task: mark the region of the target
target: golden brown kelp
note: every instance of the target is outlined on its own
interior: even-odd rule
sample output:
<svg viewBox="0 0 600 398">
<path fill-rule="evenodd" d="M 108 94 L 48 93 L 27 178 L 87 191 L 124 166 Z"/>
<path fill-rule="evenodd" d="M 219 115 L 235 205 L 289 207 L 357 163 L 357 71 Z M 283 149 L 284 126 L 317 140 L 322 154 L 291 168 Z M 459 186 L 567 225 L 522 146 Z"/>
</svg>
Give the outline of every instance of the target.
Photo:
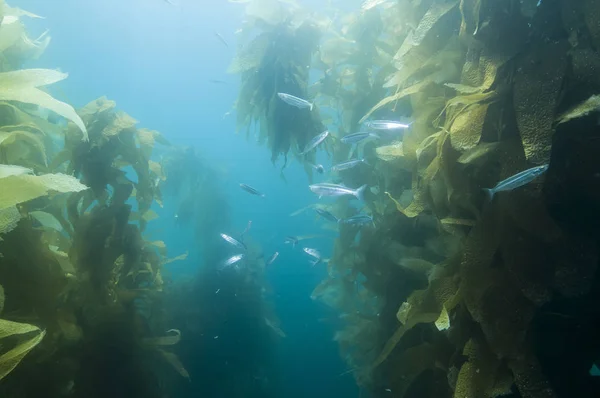
<svg viewBox="0 0 600 398">
<path fill-rule="evenodd" d="M 311 139 L 325 130 L 320 120 L 318 109 L 299 109 L 284 102 L 278 97 L 278 93 L 284 93 L 307 99 L 307 91 L 309 80 L 309 67 L 316 50 L 320 33 L 318 27 L 312 19 L 295 10 L 289 9 L 280 2 L 269 0 L 254 0 L 248 7 L 246 12 L 252 23 L 243 28 L 242 34 L 252 38 L 249 43 L 243 44 L 229 68 L 229 72 L 241 74 L 241 86 L 236 105 L 237 122 L 238 130 L 245 129 L 249 135 L 252 127 L 256 126 L 256 133 L 259 142 L 266 142 L 271 151 L 273 163 L 283 154 L 285 157 L 284 168 L 287 161 L 287 154 L 291 150 L 297 155 Z"/>
<path fill-rule="evenodd" d="M 592 176 L 598 165 L 597 103 L 598 86 L 596 28 L 589 15 L 597 15 L 595 2 L 583 1 L 529 2 L 464 0 L 460 1 L 398 1 L 366 2 L 364 9 L 372 11 L 376 2 L 381 13 L 399 9 L 406 31 L 384 27 L 383 37 L 399 35 L 403 38 L 391 65 L 397 69 L 384 86 L 395 89 L 370 110 L 363 120 L 382 111 L 393 112 L 397 101 L 409 101 L 414 122 L 401 143 L 375 150 L 384 163 L 376 165 L 377 177 L 369 182 L 379 190 L 369 201 L 369 207 L 377 216 L 377 231 L 363 231 L 357 243 L 352 232 L 342 228 L 331 263 L 331 276 L 316 293 L 344 313 L 379 298 L 378 317 L 372 317 L 369 340 L 377 346 L 375 355 L 356 354 L 348 360 L 360 383 L 372 393 L 397 397 L 594 396 L 600 392 L 587 372 L 600 355 L 600 348 L 593 335 L 598 333 L 598 258 L 598 231 L 597 226 L 598 190 Z M 489 203 L 481 190 L 533 165 L 551 163 L 547 176 L 526 186 L 497 196 Z M 369 346 L 351 323 L 343 329 L 343 348 Z M 341 274 L 354 278 L 359 271 L 366 278 L 360 283 L 367 289 L 360 301 Z"/>
<path fill-rule="evenodd" d="M 4 18 L 0 27 L 2 37 L 0 87 L 0 265 L 1 304 L 0 396 L 13 396 L 159 396 L 160 388 L 154 383 L 157 366 L 174 366 L 181 375 L 183 367 L 172 352 L 148 343 L 147 339 L 162 335 L 167 328 L 158 311 L 162 287 L 161 266 L 168 261 L 164 245 L 146 242 L 141 234 L 149 217 L 151 203 L 161 203 L 158 182 L 165 178 L 158 164 L 150 159 L 155 141 L 168 144 L 157 132 L 134 128 L 135 121 L 123 113 L 113 111 L 114 103 L 104 99 L 94 102 L 77 113 L 70 105 L 58 101 L 38 88 L 63 80 L 67 74 L 41 69 L 14 70 L 24 58 L 29 59 L 43 49 L 43 42 L 29 40 L 18 17 L 32 15 L 20 10 L 7 7 L 1 1 L 0 10 Z M 137 201 L 139 215 L 135 221 L 132 216 L 130 198 Z M 57 118 L 48 116 L 47 111 L 67 119 L 69 124 L 56 123 Z M 127 172 L 129 166 L 135 173 L 135 181 L 129 180 Z M 142 302 L 147 306 L 143 312 L 139 309 Z"/>
</svg>

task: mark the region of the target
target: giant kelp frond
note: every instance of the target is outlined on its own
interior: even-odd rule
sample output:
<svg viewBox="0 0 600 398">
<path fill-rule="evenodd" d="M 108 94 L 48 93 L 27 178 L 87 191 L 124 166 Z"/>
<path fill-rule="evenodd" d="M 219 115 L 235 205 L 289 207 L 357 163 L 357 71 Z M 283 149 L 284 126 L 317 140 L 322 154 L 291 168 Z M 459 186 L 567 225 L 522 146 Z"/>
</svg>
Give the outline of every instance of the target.
<svg viewBox="0 0 600 398">
<path fill-rule="evenodd" d="M 278 97 L 277 93 L 285 93 L 313 101 L 308 96 L 309 71 L 308 67 L 317 48 L 319 34 L 319 30 L 311 18 L 294 19 L 294 14 L 281 3 L 274 1 L 268 7 L 260 2 L 253 2 L 248 6 L 247 15 L 255 20 L 255 26 L 245 27 L 244 34 L 253 36 L 251 42 L 240 48 L 229 69 L 231 73 L 241 73 L 241 86 L 236 105 L 238 130 L 244 129 L 249 135 L 253 125 L 257 128 L 255 133 L 259 142 L 266 142 L 271 151 L 273 163 L 283 154 L 287 159 L 287 153 L 291 150 L 298 154 L 311 139 L 325 130 L 320 121 L 318 110 L 298 109 L 285 103 Z M 252 28 L 258 29 L 258 34 L 252 35 Z"/>
<path fill-rule="evenodd" d="M 80 129 L 83 134 L 83 139 L 87 141 L 87 130 L 82 120 L 71 106 L 55 99 L 50 95 L 39 89 L 39 87 L 55 83 L 66 78 L 68 75 L 57 71 L 42 69 L 27 69 L 8 72 L 0 73 L 0 101 L 14 101 L 36 105 L 50 110 L 70 120 Z"/>
<path fill-rule="evenodd" d="M 31 350 L 41 342 L 45 335 L 45 331 L 40 330 L 39 328 L 33 325 L 14 322 L 0 319 L 0 341 L 12 336 L 19 335 L 20 338 L 15 345 L 15 346 L 4 352 L 0 351 L 0 380 L 7 376 Z M 24 334 L 27 337 L 20 337 Z"/>
<path fill-rule="evenodd" d="M 582 177 L 565 171 L 579 155 L 577 171 L 588 179 L 596 168 L 591 148 L 598 149 L 596 126 L 598 81 L 597 27 L 590 21 L 597 7 L 589 2 L 539 3 L 533 2 L 431 1 L 365 2 L 361 15 L 347 18 L 355 23 L 362 17 L 382 28 L 375 41 L 380 51 L 394 56 L 378 71 L 385 74 L 375 102 L 371 91 L 353 92 L 352 81 L 355 71 L 339 73 L 338 79 L 323 79 L 317 86 L 323 96 L 342 98 L 339 117 L 344 125 L 352 126 L 352 120 L 411 113 L 412 124 L 402 137 L 386 139 L 363 151 L 374 162 L 372 175 L 355 171 L 341 176 L 343 183 L 374 185 L 366 205 L 376 217 L 376 227 L 359 231 L 341 226 L 329 267 L 329 276 L 312 295 L 346 314 L 360 306 L 357 315 L 369 318 L 375 309 L 369 338 L 360 335 L 359 321 L 349 316 L 336 338 L 359 383 L 374 394 L 386 387 L 397 397 L 496 397 L 516 391 L 527 397 L 556 396 L 573 393 L 563 383 L 564 372 L 575 378 L 584 377 L 551 359 L 534 339 L 560 339 L 563 332 L 549 331 L 539 322 L 545 322 L 544 308 L 558 305 L 578 320 L 579 299 L 590 300 L 595 293 L 587 278 L 597 280 L 597 231 L 577 229 L 587 224 L 581 212 L 567 209 L 597 196 L 588 185 L 574 183 Z M 481 190 L 532 166 L 551 162 L 555 168 L 540 190 L 542 179 L 486 202 Z M 336 57 L 346 64 L 349 52 L 327 53 L 323 61 L 334 67 Z M 356 103 L 372 103 L 355 119 Z M 577 227 L 559 211 L 578 214 Z M 586 350 L 574 339 L 569 339 L 569 358 L 574 346 Z M 343 200 L 339 212 L 353 211 Z M 599 210 L 589 201 L 586 212 Z M 583 360 L 581 369 L 589 370 L 589 361 Z M 566 266 L 573 270 L 569 277 L 563 273 Z M 370 58 L 372 65 L 386 57 Z M 528 44 L 517 38 L 530 37 Z M 557 299 L 554 292 L 567 295 Z M 574 250 L 583 254 L 571 257 Z"/>
</svg>

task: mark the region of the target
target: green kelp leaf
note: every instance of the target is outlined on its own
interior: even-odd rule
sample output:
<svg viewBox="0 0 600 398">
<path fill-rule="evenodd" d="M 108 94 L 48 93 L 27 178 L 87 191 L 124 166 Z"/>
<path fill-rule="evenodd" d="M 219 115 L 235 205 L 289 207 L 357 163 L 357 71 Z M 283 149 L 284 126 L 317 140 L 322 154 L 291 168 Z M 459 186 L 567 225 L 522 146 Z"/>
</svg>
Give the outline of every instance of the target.
<svg viewBox="0 0 600 398">
<path fill-rule="evenodd" d="M 5 301 L 5 297 L 4 290 L 1 284 L 0 287 L 0 315 L 2 314 L 4 307 Z M 1 3 L 0 5 L 1 7 Z"/>
<path fill-rule="evenodd" d="M 564 123 L 574 119 L 588 115 L 589 113 L 596 112 L 600 111 L 600 95 L 594 95 L 582 103 L 572 108 L 564 113 L 558 117 L 558 124 Z"/>
<path fill-rule="evenodd" d="M 189 254 L 188 252 L 170 259 L 168 259 L 162 264 L 164 265 L 177 261 L 181 261 L 186 260 Z"/>
<path fill-rule="evenodd" d="M 455 0 L 443 3 L 434 3 L 422 18 L 412 36 L 412 46 L 419 46 L 427 34 L 438 22 L 441 18 L 457 6 L 459 2 Z"/>
<path fill-rule="evenodd" d="M 476 163 L 481 160 L 485 160 L 489 154 L 495 151 L 498 147 L 498 143 L 480 143 L 475 147 L 470 149 L 461 154 L 461 155 L 457 160 L 458 163 L 465 164 L 471 164 Z"/>
<path fill-rule="evenodd" d="M 392 161 L 404 157 L 403 144 L 400 140 L 389 145 L 378 147 L 376 149 L 376 154 L 378 158 L 384 161 Z"/>
<path fill-rule="evenodd" d="M 179 343 L 181 339 L 181 332 L 177 329 L 171 329 L 166 332 L 167 335 L 165 336 L 150 338 L 145 338 L 142 340 L 143 344 L 151 346 L 167 346 L 174 345 Z"/>
<path fill-rule="evenodd" d="M 526 55 L 516 67 L 517 72 L 514 79 L 513 100 L 518 126 L 527 160 L 535 164 L 548 163 L 554 130 L 553 124 L 563 81 L 568 64 L 567 50 L 569 46 L 568 42 L 558 42 L 540 46 Z"/>
<path fill-rule="evenodd" d="M 190 376 L 188 372 L 183 365 L 177 355 L 167 351 L 160 349 L 157 350 L 167 362 L 183 377 L 189 380 Z"/>
<path fill-rule="evenodd" d="M 482 135 L 486 117 L 490 103 L 485 104 L 480 104 L 463 108 L 454 119 L 449 131 L 453 148 L 462 151 L 472 149 L 478 145 Z"/>
<path fill-rule="evenodd" d="M 435 266 L 435 265 L 430 262 L 420 258 L 402 258 L 398 263 L 401 267 L 415 272 L 420 274 L 424 274 L 426 275 L 430 273 Z"/>
<path fill-rule="evenodd" d="M 46 195 L 50 192 L 64 193 L 73 192 L 80 192 L 89 188 L 82 184 L 74 177 L 59 173 L 57 174 L 49 174 L 38 176 L 24 174 L 18 175 L 13 175 L 0 179 L 0 210 L 5 209 L 30 200 Z"/>
<path fill-rule="evenodd" d="M 382 100 L 374 106 L 360 119 L 359 124 L 364 122 L 370 117 L 372 113 L 381 108 L 395 101 L 397 101 L 407 96 L 415 94 L 419 92 L 432 83 L 431 79 L 426 79 L 424 80 L 404 89 L 393 95 L 387 97 Z"/>
<path fill-rule="evenodd" d="M 53 229 L 57 231 L 62 231 L 63 229 L 61 224 L 55 216 L 49 213 L 42 211 L 32 211 L 28 214 L 35 219 L 45 228 Z"/>
<path fill-rule="evenodd" d="M 103 114 L 107 114 L 111 112 L 116 106 L 116 102 L 112 100 L 109 100 L 106 96 L 102 96 L 90 102 L 83 107 L 78 112 L 82 119 L 89 121 L 87 119 L 94 116 L 97 117 Z"/>
<path fill-rule="evenodd" d="M 484 341 L 479 341 L 472 338 L 464 345 L 463 354 L 468 360 L 461 367 L 456 384 L 454 398 L 471 397 L 496 397 L 510 394 L 513 381 L 512 375 L 503 362 L 497 358 Z"/>
<path fill-rule="evenodd" d="M 42 161 L 44 165 L 47 165 L 46 147 L 38 135 L 25 131 L 17 131 L 8 132 L 0 131 L 0 147 L 4 148 L 9 151 L 9 155 L 12 155 L 10 161 L 15 161 L 17 160 L 12 158 L 16 154 L 17 150 L 14 146 L 21 144 L 25 144 L 34 150 Z"/>
<path fill-rule="evenodd" d="M 397 210 L 409 218 L 413 218 L 417 216 L 425 210 L 427 204 L 426 197 L 426 193 L 424 189 L 419 188 L 413 191 L 413 199 L 410 205 L 405 208 L 395 199 L 391 195 L 388 191 L 384 193 L 393 201 L 396 206 Z"/>
<path fill-rule="evenodd" d="M 238 52 L 227 69 L 227 73 L 234 74 L 238 74 L 259 67 L 270 45 L 270 36 L 263 33 L 255 38 L 243 49 Z"/>
<path fill-rule="evenodd" d="M 71 121 L 83 132 L 83 139 L 88 140 L 87 130 L 82 120 L 71 106 L 55 99 L 51 96 L 38 88 L 39 87 L 55 83 L 65 79 L 68 75 L 57 71 L 45 69 L 26 69 L 0 73 L 0 101 L 14 101 L 37 105 L 50 110 Z"/>
<path fill-rule="evenodd" d="M 167 254 L 167 247 L 164 241 L 152 241 L 154 242 L 149 242 L 149 244 L 157 248 L 157 250 L 161 255 L 166 256 Z"/>
<path fill-rule="evenodd" d="M 0 339 L 14 335 L 33 334 L 30 337 L 19 342 L 15 347 L 0 355 L 0 380 L 7 376 L 33 348 L 39 344 L 45 335 L 45 332 L 33 325 L 13 322 L 1 319 L 0 320 Z"/>
<path fill-rule="evenodd" d="M 11 165 L 0 165 L 0 179 L 10 176 L 14 176 L 28 174 L 33 174 L 33 170 L 21 166 Z"/>
<path fill-rule="evenodd" d="M 21 215 L 16 206 L 13 206 L 0 210 L 0 234 L 5 234 L 12 231 L 17 226 L 18 222 L 21 218 Z"/>
<path fill-rule="evenodd" d="M 102 134 L 106 137 L 110 137 L 118 135 L 122 131 L 127 129 L 134 128 L 138 121 L 133 118 L 126 113 L 121 111 L 117 111 L 112 122 L 103 129 Z"/>
</svg>

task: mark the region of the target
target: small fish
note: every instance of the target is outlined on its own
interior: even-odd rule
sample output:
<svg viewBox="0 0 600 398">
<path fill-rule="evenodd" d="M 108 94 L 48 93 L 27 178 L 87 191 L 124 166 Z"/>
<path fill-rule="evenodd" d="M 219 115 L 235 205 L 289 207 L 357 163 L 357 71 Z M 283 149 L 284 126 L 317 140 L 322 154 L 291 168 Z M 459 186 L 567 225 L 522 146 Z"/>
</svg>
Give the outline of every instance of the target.
<svg viewBox="0 0 600 398">
<path fill-rule="evenodd" d="M 363 159 L 354 159 L 346 161 L 345 161 L 332 166 L 331 171 L 336 172 L 337 172 L 350 169 L 355 167 L 363 163 L 368 165 L 368 163 Z"/>
<path fill-rule="evenodd" d="M 229 48 L 229 46 L 227 42 L 220 33 L 219 33 L 215 31 L 214 33 L 217 38 L 228 48 Z"/>
<path fill-rule="evenodd" d="M 171 0 L 164 0 L 165 2 L 173 6 L 177 6 L 177 4 Z"/>
<path fill-rule="evenodd" d="M 249 220 L 246 227 L 241 234 L 242 237 L 250 230 L 252 225 L 252 221 L 250 220 Z"/>
<path fill-rule="evenodd" d="M 309 189 L 313 192 L 319 195 L 319 198 L 326 196 L 338 197 L 339 196 L 350 195 L 355 196 L 359 200 L 364 201 L 364 192 L 368 185 L 364 185 L 359 188 L 355 190 L 349 188 L 342 185 L 327 183 L 321 183 L 319 184 L 314 184 L 309 186 Z"/>
<path fill-rule="evenodd" d="M 313 103 L 311 103 L 305 100 L 289 94 L 283 93 L 278 93 L 279 98 L 283 100 L 286 103 L 300 109 L 304 109 L 308 108 L 311 112 L 313 108 Z"/>
<path fill-rule="evenodd" d="M 216 290 L 215 294 L 218 294 L 220 292 L 220 288 Z"/>
<path fill-rule="evenodd" d="M 243 254 L 238 254 L 233 256 L 232 256 L 226 260 L 225 261 L 223 264 L 225 266 L 230 266 L 238 262 L 243 259 L 245 255 Z"/>
<path fill-rule="evenodd" d="M 314 258 L 314 261 L 311 261 L 312 266 L 314 266 L 318 264 L 323 260 L 319 251 L 315 249 L 305 247 L 304 249 L 303 247 L 303 251 L 309 255 Z"/>
<path fill-rule="evenodd" d="M 328 211 L 323 209 L 318 209 L 318 208 L 314 210 L 320 215 L 320 216 L 329 221 L 331 221 L 336 223 L 340 220 Z"/>
<path fill-rule="evenodd" d="M 265 196 L 265 195 L 254 188 L 246 184 L 240 183 L 239 185 L 241 189 L 253 195 L 259 196 L 264 198 Z"/>
<path fill-rule="evenodd" d="M 320 174 L 324 174 L 324 169 L 323 165 L 319 164 L 310 164 L 310 165 L 316 172 Z"/>
<path fill-rule="evenodd" d="M 365 123 L 366 127 L 376 130 L 388 130 L 405 129 L 409 128 L 410 124 L 407 124 L 396 121 L 386 120 L 373 120 Z"/>
<path fill-rule="evenodd" d="M 226 241 L 239 249 L 243 250 L 247 250 L 247 248 L 245 244 L 230 236 L 223 233 L 221 233 L 220 236 Z"/>
<path fill-rule="evenodd" d="M 362 132 L 358 132 L 356 133 L 349 134 L 339 139 L 344 143 L 350 145 L 359 143 L 360 142 L 370 138 L 379 139 L 379 135 L 375 134 L 376 133 Z"/>
<path fill-rule="evenodd" d="M 491 201 L 497 192 L 506 191 L 510 191 L 525 185 L 534 180 L 541 175 L 546 172 L 549 166 L 550 165 L 546 164 L 540 166 L 534 167 L 518 173 L 500 182 L 494 187 L 490 189 L 484 188 L 484 190 L 488 196 Z"/>
<path fill-rule="evenodd" d="M 392 390 L 388 388 L 384 390 L 387 392 L 392 392 Z"/>
<path fill-rule="evenodd" d="M 278 257 L 279 256 L 279 252 L 276 251 L 271 257 L 267 260 L 266 265 L 267 266 L 271 265 Z"/>
<path fill-rule="evenodd" d="M 360 214 L 344 219 L 340 220 L 340 223 L 354 225 L 361 225 L 374 224 L 374 221 L 372 217 L 367 215 Z"/>
<path fill-rule="evenodd" d="M 289 244 L 291 244 L 293 248 L 295 248 L 299 241 L 299 239 L 297 237 L 293 236 L 287 236 L 284 241 L 284 243 Z"/>
<path fill-rule="evenodd" d="M 302 152 L 300 152 L 301 156 L 306 154 L 315 148 L 320 144 L 328 137 L 329 133 L 327 130 L 312 138 L 310 142 L 305 146 Z"/>
<path fill-rule="evenodd" d="M 219 338 L 218 334 L 217 336 L 214 336 L 214 338 L 215 340 Z"/>
</svg>

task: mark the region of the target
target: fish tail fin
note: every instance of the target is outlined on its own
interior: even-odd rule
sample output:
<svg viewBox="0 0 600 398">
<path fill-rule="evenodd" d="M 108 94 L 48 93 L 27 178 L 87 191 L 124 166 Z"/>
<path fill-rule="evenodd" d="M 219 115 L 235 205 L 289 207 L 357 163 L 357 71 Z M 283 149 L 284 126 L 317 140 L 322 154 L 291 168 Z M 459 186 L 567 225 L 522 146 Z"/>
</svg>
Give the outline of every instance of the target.
<svg viewBox="0 0 600 398">
<path fill-rule="evenodd" d="M 492 202 L 495 192 L 493 189 L 484 188 L 483 191 L 484 191 L 486 195 L 486 199 L 490 202 Z"/>
<path fill-rule="evenodd" d="M 355 195 L 358 200 L 363 201 L 364 201 L 364 194 L 366 190 L 367 186 L 367 184 L 360 186 L 355 192 Z"/>
<path fill-rule="evenodd" d="M 314 104 L 312 103 L 310 103 L 309 110 L 312 111 L 313 109 Z"/>
</svg>

